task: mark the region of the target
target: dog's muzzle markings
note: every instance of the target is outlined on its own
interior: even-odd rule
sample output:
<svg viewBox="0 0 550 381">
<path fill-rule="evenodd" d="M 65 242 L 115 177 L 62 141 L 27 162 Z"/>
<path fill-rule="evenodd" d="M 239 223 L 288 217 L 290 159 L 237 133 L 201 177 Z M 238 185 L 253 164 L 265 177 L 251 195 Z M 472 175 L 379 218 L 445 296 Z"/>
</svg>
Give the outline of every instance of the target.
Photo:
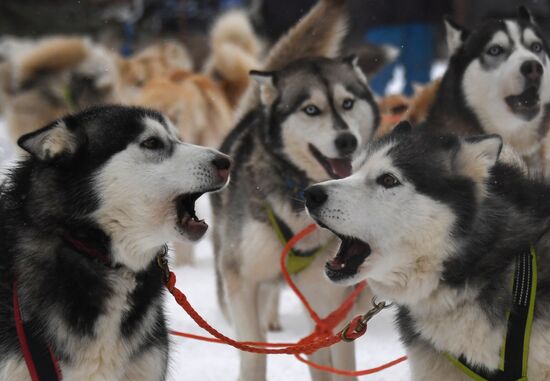
<svg viewBox="0 0 550 381">
<path fill-rule="evenodd" d="M 344 236 L 337 232 L 333 232 L 342 242 L 336 255 L 331 261 L 327 262 L 325 268 L 327 276 L 334 281 L 339 281 L 355 275 L 358 269 L 372 252 L 369 244 L 358 239 Z M 306 206 L 309 211 L 313 211 L 323 205 L 329 197 L 323 188 L 318 186 L 311 186 L 305 190 L 305 194 Z M 318 221 L 313 214 L 312 216 L 321 227 L 326 227 L 323 223 Z"/>
</svg>

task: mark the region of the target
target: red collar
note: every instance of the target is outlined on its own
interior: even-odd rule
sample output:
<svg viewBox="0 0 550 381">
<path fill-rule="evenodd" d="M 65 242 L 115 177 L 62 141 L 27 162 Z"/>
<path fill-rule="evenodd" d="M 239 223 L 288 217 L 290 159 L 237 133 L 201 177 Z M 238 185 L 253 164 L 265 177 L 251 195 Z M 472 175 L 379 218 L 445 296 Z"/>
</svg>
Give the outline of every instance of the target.
<svg viewBox="0 0 550 381">
<path fill-rule="evenodd" d="M 62 237 L 65 241 L 71 245 L 75 250 L 93 259 L 95 259 L 102 263 L 107 265 L 111 265 L 111 260 L 107 254 L 88 245 L 84 242 L 73 237 L 68 233 L 64 233 Z"/>
<path fill-rule="evenodd" d="M 58 361 L 50 346 L 44 342 L 40 336 L 35 331 L 32 324 L 23 320 L 17 291 L 17 283 L 14 279 L 13 286 L 12 300 L 14 320 L 18 339 L 23 356 L 32 381 L 62 381 L 62 376 Z"/>
</svg>

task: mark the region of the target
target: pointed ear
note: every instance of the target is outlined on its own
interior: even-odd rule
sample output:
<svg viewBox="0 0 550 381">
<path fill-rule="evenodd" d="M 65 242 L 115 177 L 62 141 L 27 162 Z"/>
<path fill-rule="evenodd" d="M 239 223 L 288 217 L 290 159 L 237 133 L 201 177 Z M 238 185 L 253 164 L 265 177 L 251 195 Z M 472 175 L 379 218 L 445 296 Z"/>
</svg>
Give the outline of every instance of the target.
<svg viewBox="0 0 550 381">
<path fill-rule="evenodd" d="M 449 17 L 445 17 L 444 20 L 446 32 L 447 48 L 448 46 L 449 55 L 453 55 L 458 49 L 462 44 L 468 35 L 468 31 L 464 28 L 456 23 Z"/>
<path fill-rule="evenodd" d="M 498 135 L 484 135 L 482 136 L 471 137 L 462 140 L 459 148 L 454 158 L 453 167 L 457 172 L 473 179 L 477 182 L 482 182 L 488 177 L 490 169 L 495 165 L 500 155 L 503 144 L 502 138 Z"/>
<path fill-rule="evenodd" d="M 365 85 L 367 84 L 367 80 L 366 76 L 361 68 L 359 64 L 359 58 L 356 54 L 352 54 L 342 58 L 342 62 L 346 63 L 346 64 L 350 65 L 355 72 L 361 82 L 362 81 Z"/>
<path fill-rule="evenodd" d="M 410 122 L 406 120 L 402 120 L 404 121 L 400 121 L 392 130 L 392 134 L 399 134 L 410 133 L 412 130 L 412 126 Z"/>
<path fill-rule="evenodd" d="M 273 72 L 262 71 L 252 70 L 249 75 L 259 84 L 260 90 L 260 98 L 262 103 L 266 106 L 271 106 L 278 96 L 279 94 L 277 89 L 275 85 L 275 73 Z"/>
<path fill-rule="evenodd" d="M 530 11 L 527 7 L 522 5 L 518 9 L 518 17 L 519 19 L 529 23 L 535 23 L 534 19 Z"/>
<path fill-rule="evenodd" d="M 80 140 L 76 134 L 68 128 L 64 121 L 60 120 L 53 123 L 37 131 L 24 135 L 18 139 L 18 145 L 34 157 L 42 161 L 50 161 L 64 157 L 72 157 L 76 152 L 81 144 Z"/>
</svg>

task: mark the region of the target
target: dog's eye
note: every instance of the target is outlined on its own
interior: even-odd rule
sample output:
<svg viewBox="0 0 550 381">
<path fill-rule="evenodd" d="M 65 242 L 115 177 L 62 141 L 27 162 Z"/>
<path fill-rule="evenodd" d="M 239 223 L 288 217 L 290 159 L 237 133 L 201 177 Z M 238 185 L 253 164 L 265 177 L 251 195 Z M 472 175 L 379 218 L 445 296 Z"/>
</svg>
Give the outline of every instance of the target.
<svg viewBox="0 0 550 381">
<path fill-rule="evenodd" d="M 487 53 L 488 55 L 496 57 L 504 53 L 504 48 L 499 45 L 492 45 L 492 46 L 488 48 Z"/>
<path fill-rule="evenodd" d="M 159 139 L 155 137 L 151 137 L 141 142 L 140 146 L 146 149 L 153 150 L 159 150 L 164 148 L 164 146 L 163 142 Z"/>
<path fill-rule="evenodd" d="M 401 185 L 401 184 L 397 178 L 393 175 L 389 173 L 385 173 L 378 177 L 376 181 L 378 184 L 388 189 L 391 188 Z"/>
<path fill-rule="evenodd" d="M 343 102 L 342 106 L 344 110 L 351 110 L 354 106 L 354 100 L 352 99 L 345 99 Z"/>
<path fill-rule="evenodd" d="M 540 53 L 543 49 L 543 45 L 539 42 L 533 42 L 530 47 L 531 51 L 535 53 Z"/>
<path fill-rule="evenodd" d="M 303 111 L 309 116 L 316 116 L 320 114 L 321 112 L 318 107 L 317 107 L 313 105 L 309 105 L 305 107 L 304 107 Z"/>
</svg>

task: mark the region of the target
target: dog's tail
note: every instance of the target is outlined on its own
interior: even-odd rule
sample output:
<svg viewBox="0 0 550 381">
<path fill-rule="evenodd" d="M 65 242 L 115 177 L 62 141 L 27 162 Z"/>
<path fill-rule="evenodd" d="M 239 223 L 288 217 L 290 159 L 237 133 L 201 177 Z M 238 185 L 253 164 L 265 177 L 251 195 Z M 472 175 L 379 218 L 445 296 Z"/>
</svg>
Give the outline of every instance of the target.
<svg viewBox="0 0 550 381">
<path fill-rule="evenodd" d="M 212 238 L 214 253 L 215 258 L 214 259 L 216 282 L 216 287 L 218 304 L 223 315 L 228 322 L 232 320 L 228 309 L 223 280 L 220 268 L 220 255 L 221 249 L 220 245 L 221 241 L 219 235 L 220 233 L 218 228 L 213 229 L 213 234 Z M 220 202 L 219 195 L 211 195 L 212 204 L 214 205 Z"/>
<path fill-rule="evenodd" d="M 348 27 L 348 17 L 345 0 L 320 0 L 299 22 L 275 43 L 262 65 L 261 70 L 278 70 L 292 62 L 303 58 L 320 56 L 333 57 L 339 54 L 343 40 L 346 35 Z M 252 84 L 243 98 L 239 107 L 237 118 L 241 117 L 256 106 L 259 98 L 256 85 Z"/>
<path fill-rule="evenodd" d="M 215 22 L 210 34 L 211 54 L 204 67 L 205 74 L 219 78 L 223 89 L 231 105 L 235 106 L 248 86 L 249 80 L 249 71 L 259 67 L 258 61 L 261 49 L 261 44 L 255 33 L 249 18 L 243 10 L 234 10 L 221 15 Z"/>
<path fill-rule="evenodd" d="M 22 59 L 17 71 L 17 79 L 19 83 L 24 83 L 30 80 L 37 74 L 50 71 L 62 70 L 74 67 L 84 60 L 89 54 L 91 46 L 91 42 L 85 38 L 75 37 L 53 37 L 46 38 L 41 41 L 26 55 Z"/>
</svg>

